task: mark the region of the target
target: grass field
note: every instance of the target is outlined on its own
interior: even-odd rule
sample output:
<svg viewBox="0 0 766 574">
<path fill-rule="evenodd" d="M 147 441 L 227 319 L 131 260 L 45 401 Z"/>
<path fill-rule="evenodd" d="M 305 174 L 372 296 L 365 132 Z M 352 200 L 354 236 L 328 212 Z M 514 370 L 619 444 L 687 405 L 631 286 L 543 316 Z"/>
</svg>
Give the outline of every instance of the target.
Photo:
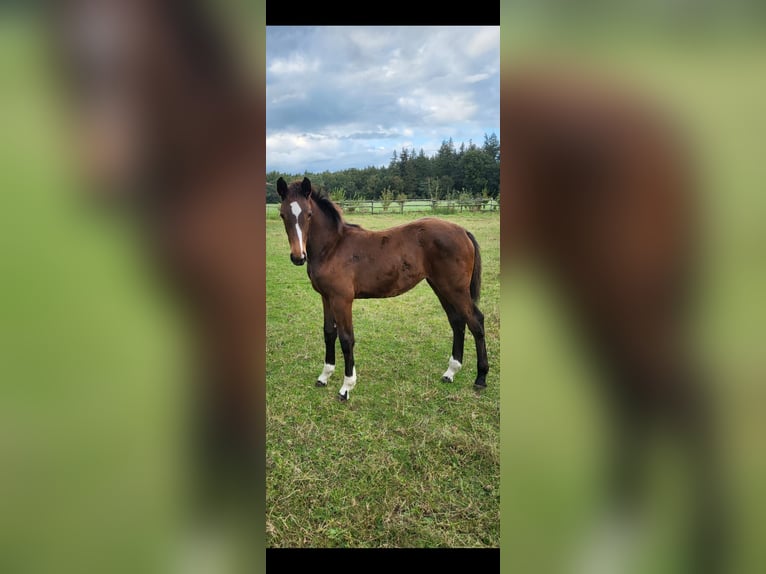
<svg viewBox="0 0 766 574">
<path fill-rule="evenodd" d="M 354 302 L 355 352 L 358 382 L 347 404 L 335 399 L 342 380 L 342 355 L 338 346 L 338 369 L 326 389 L 313 386 L 324 360 L 321 298 L 311 287 L 305 267 L 292 266 L 282 220 L 267 220 L 267 545 L 275 547 L 499 547 L 499 218 L 496 213 L 444 217 L 468 228 L 482 245 L 483 285 L 480 307 L 484 314 L 490 370 L 485 391 L 478 393 L 472 387 L 476 371 L 474 342 L 468 333 L 464 366 L 452 385 L 439 382 L 451 352 L 452 332 L 437 298 L 425 282 L 400 297 L 378 300 L 358 300 Z M 415 218 L 407 216 L 348 216 L 348 220 L 370 229 L 383 229 Z"/>
<path fill-rule="evenodd" d="M 565 54 L 565 60 L 584 60 L 607 73 L 634 83 L 668 103 L 689 134 L 703 184 L 704 261 L 700 279 L 696 334 L 709 372 L 722 432 L 723 468 L 729 498 L 731 551 L 727 572 L 745 574 L 766 571 L 766 551 L 762 542 L 766 523 L 766 459 L 763 455 L 763 438 L 766 434 L 766 366 L 763 353 L 766 340 L 766 237 L 763 223 L 766 213 L 764 137 L 766 122 L 766 44 L 736 27 L 713 38 L 704 34 L 684 38 L 646 29 L 602 25 L 606 19 L 593 18 L 592 34 L 566 22 L 559 28 L 512 18 L 502 23 L 504 71 L 526 55 Z M 538 270 L 522 269 L 503 259 L 501 282 L 502 351 L 501 442 L 502 460 L 502 572 L 568 572 L 577 546 L 597 516 L 603 491 L 603 448 L 609 433 L 593 381 L 595 371 L 583 354 L 577 332 L 573 332 Z M 677 521 L 682 497 L 670 485 L 654 485 L 652 517 L 662 523 L 637 572 L 680 573 Z"/>
<path fill-rule="evenodd" d="M 0 76 L 4 77 L 0 122 L 4 126 L 0 142 L 0 423 L 0 572 L 123 572 L 152 571 L 167 549 L 180 500 L 177 488 L 179 400 L 180 364 L 172 343 L 177 334 L 172 317 L 146 271 L 129 224 L 83 209 L 65 154 L 67 144 L 57 92 L 44 65 L 43 52 L 30 21 L 0 21 Z"/>
</svg>

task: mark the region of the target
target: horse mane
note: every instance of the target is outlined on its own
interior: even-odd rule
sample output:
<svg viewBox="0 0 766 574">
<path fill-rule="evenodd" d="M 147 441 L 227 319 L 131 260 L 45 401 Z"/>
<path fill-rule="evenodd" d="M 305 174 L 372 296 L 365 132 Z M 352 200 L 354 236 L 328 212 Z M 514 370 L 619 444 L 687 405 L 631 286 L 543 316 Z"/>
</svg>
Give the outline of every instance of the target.
<svg viewBox="0 0 766 574">
<path fill-rule="evenodd" d="M 224 24 L 221 14 L 213 10 L 209 4 L 198 0 L 170 0 L 159 5 L 170 30 L 174 30 L 176 40 L 182 53 L 188 55 L 188 60 L 191 64 L 197 80 L 207 85 L 211 84 L 218 88 L 237 90 L 240 83 L 242 70 L 232 45 L 223 28 Z"/>
<path fill-rule="evenodd" d="M 319 209 L 335 223 L 340 233 L 343 233 L 344 227 L 351 227 L 358 228 L 359 225 L 350 223 L 345 221 L 339 207 L 328 197 L 322 194 L 312 186 L 311 197 Z"/>
</svg>

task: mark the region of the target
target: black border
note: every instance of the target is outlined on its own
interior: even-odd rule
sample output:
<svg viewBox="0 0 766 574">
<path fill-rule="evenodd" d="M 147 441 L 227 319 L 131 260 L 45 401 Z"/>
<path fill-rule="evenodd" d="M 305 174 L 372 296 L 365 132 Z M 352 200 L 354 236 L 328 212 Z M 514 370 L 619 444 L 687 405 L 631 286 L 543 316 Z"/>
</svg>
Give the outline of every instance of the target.
<svg viewBox="0 0 766 574">
<path fill-rule="evenodd" d="M 266 0 L 266 26 L 370 25 L 412 25 L 427 26 L 431 25 L 448 26 L 500 26 L 500 0 L 484 0 L 467 2 L 451 2 L 443 0 L 420 0 L 416 2 L 380 2 L 373 4 L 365 2 L 323 2 L 307 0 Z"/>
<path fill-rule="evenodd" d="M 422 0 L 415 3 L 379 3 L 375 5 L 360 3 L 277 0 L 266 0 L 266 26 L 316 26 L 329 25 L 388 26 L 500 26 L 500 0 L 458 3 L 441 0 Z M 335 574 L 352 573 L 371 569 L 394 570 L 398 573 L 441 571 L 500 572 L 500 548 L 428 548 L 424 549 L 402 548 L 367 549 L 349 548 L 266 548 L 266 571 L 270 574 L 290 574 L 304 570 L 330 570 Z"/>
<path fill-rule="evenodd" d="M 346 548 L 266 548 L 266 570 L 268 574 L 290 574 L 303 571 L 331 571 L 335 574 L 351 573 L 357 574 L 361 571 L 377 570 L 385 572 L 393 570 L 400 574 L 408 572 L 469 572 L 480 573 L 500 571 L 500 548 L 434 548 L 416 549 L 406 548 L 368 549 Z"/>
</svg>

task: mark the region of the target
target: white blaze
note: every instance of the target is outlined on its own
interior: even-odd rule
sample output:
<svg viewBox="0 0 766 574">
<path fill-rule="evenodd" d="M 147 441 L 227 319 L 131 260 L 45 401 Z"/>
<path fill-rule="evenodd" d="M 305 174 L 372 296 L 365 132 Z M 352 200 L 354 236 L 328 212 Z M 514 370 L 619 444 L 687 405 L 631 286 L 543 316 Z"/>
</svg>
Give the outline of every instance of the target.
<svg viewBox="0 0 766 574">
<path fill-rule="evenodd" d="M 298 218 L 302 210 L 298 202 L 294 201 L 290 205 L 293 214 L 295 218 L 295 225 L 302 252 L 305 252 L 303 240 L 303 236 L 302 231 L 298 222 Z"/>
<path fill-rule="evenodd" d="M 462 367 L 461 363 L 456 360 L 451 356 L 449 360 L 449 365 L 447 371 L 442 376 L 447 378 L 451 381 L 453 381 L 455 375 Z"/>
</svg>

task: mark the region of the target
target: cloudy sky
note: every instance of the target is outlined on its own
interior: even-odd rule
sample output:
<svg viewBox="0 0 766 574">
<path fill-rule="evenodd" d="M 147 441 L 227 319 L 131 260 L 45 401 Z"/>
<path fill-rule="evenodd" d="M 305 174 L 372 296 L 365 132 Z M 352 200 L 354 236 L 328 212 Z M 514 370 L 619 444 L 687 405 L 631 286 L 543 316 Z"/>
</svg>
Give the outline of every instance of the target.
<svg viewBox="0 0 766 574">
<path fill-rule="evenodd" d="M 481 146 L 485 133 L 499 135 L 499 27 L 267 27 L 267 170 L 294 174 L 388 165 L 394 151 L 407 147 L 433 155 L 444 140 L 452 137 L 456 145 L 471 140 Z"/>
</svg>

